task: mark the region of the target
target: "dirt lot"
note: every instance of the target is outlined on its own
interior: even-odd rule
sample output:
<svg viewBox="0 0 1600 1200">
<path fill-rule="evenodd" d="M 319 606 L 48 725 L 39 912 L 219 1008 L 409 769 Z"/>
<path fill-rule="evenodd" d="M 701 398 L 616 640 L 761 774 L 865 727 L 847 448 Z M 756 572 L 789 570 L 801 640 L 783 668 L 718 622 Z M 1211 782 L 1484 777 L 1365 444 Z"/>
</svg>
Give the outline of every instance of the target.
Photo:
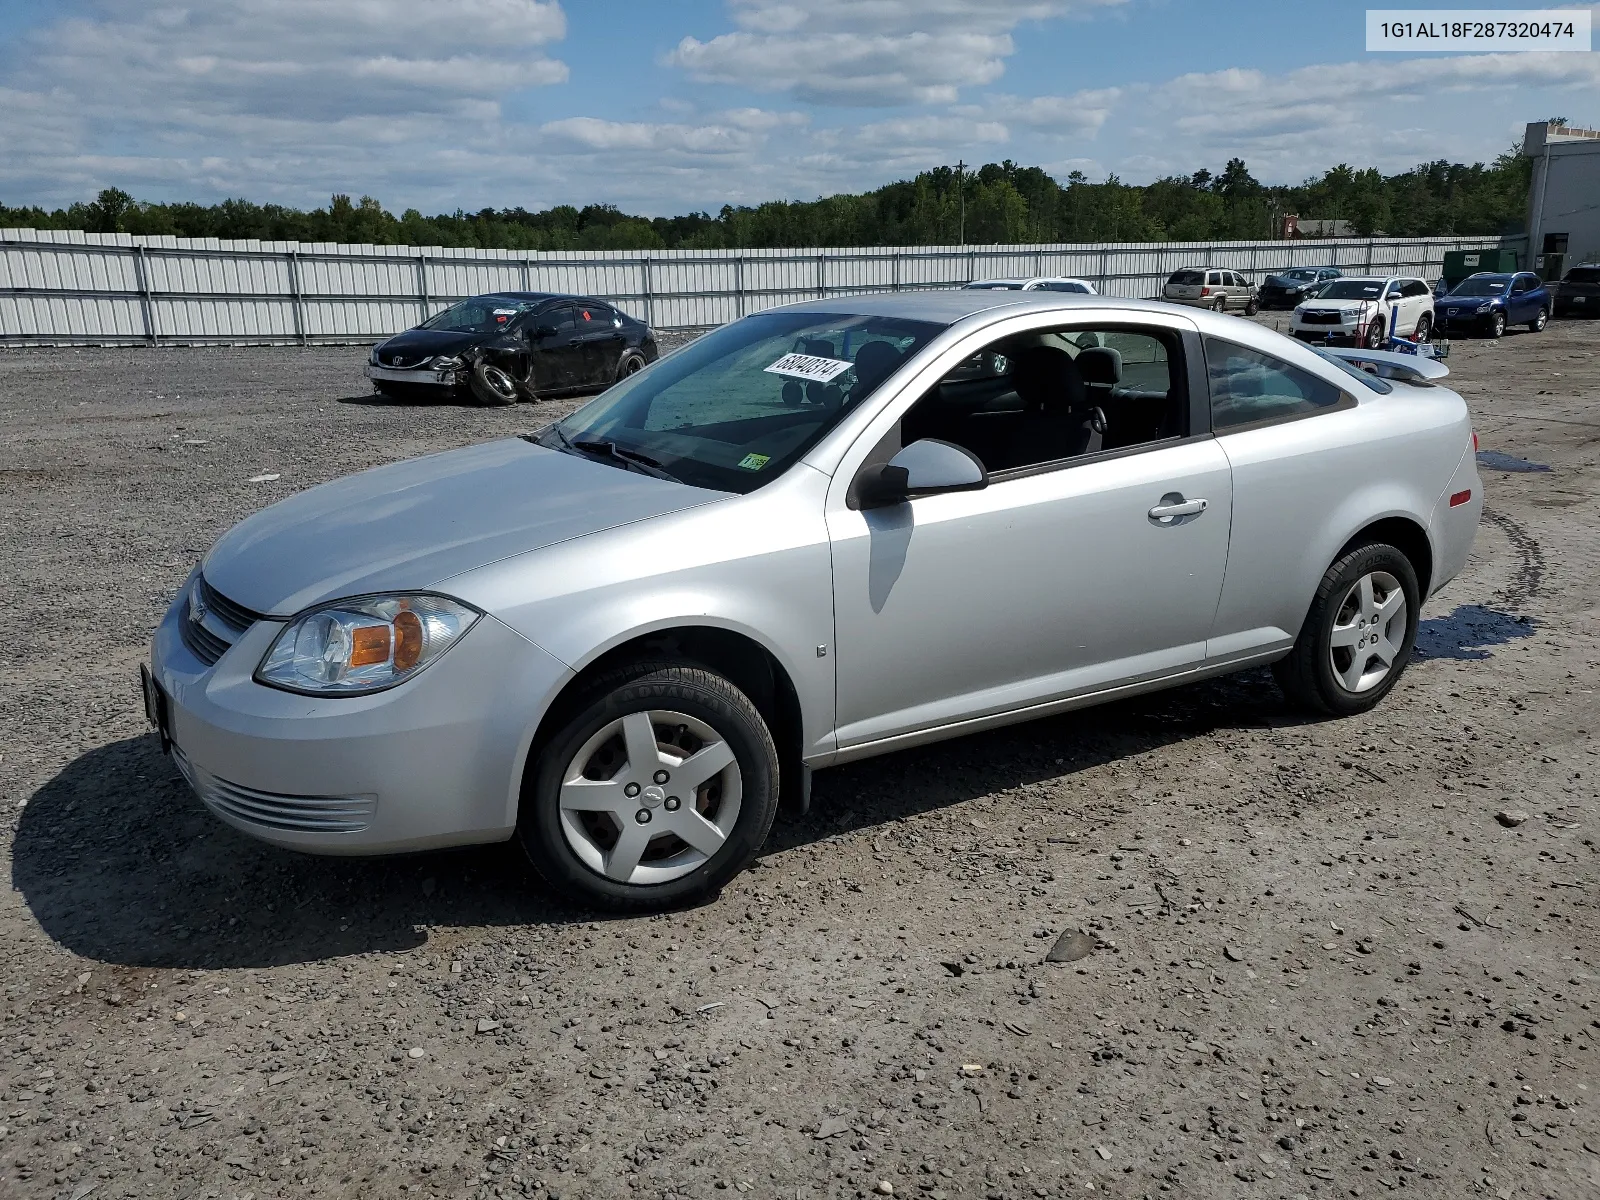
<svg viewBox="0 0 1600 1200">
<path fill-rule="evenodd" d="M 152 625 L 198 555 L 236 519 L 297 489 L 370 464 L 535 427 L 557 410 L 391 407 L 365 398 L 358 349 L 0 351 L 0 836 L 13 884 L 0 907 L 0 1197 L 473 1197 L 855 1196 L 1578 1197 L 1600 1196 L 1596 687 L 1600 682 L 1600 323 L 1563 323 L 1496 343 L 1457 341 L 1451 364 L 1487 448 L 1551 466 L 1547 473 L 1485 472 L 1490 506 L 1470 569 L 1427 607 L 1416 662 L 1389 701 L 1363 719 L 1308 723 L 1286 714 L 1265 671 L 820 773 L 811 815 L 781 819 L 761 864 L 701 910 L 653 919 L 597 921 L 552 904 L 507 848 L 376 861 L 315 860 L 260 846 L 213 821 L 185 789 L 142 722 L 134 680 Z M 1042 961 L 1057 934 L 1082 928 L 1098 939 L 1094 954 L 1067 966 Z"/>
</svg>

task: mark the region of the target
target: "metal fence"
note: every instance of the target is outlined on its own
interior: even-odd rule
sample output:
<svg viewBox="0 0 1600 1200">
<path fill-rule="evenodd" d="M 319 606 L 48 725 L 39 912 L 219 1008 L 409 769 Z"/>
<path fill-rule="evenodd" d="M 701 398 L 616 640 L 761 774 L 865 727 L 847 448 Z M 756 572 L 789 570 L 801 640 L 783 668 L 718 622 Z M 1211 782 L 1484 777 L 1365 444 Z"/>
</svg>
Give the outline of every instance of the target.
<svg viewBox="0 0 1600 1200">
<path fill-rule="evenodd" d="M 985 277 L 1051 275 L 1084 278 L 1110 296 L 1154 296 L 1172 270 L 1197 263 L 1232 268 L 1253 278 L 1295 265 L 1333 265 L 1349 271 L 1438 274 L 1446 250 L 1500 247 L 1502 238 L 1453 238 L 736 250 L 543 252 L 205 239 L 0 229 L 0 342 L 16 344 L 291 344 L 372 342 L 411 326 L 461 298 L 493 291 L 551 291 L 604 297 L 662 329 L 711 326 L 778 304 L 850 294 L 949 287 Z"/>
</svg>

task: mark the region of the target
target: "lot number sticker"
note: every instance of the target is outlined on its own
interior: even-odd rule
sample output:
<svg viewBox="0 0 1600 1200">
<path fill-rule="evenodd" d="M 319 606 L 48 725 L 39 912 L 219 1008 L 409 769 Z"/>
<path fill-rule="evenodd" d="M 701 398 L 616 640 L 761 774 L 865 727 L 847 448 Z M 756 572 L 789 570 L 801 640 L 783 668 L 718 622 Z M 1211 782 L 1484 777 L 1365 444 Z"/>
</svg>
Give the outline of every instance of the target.
<svg viewBox="0 0 1600 1200">
<path fill-rule="evenodd" d="M 763 370 L 770 373 L 826 384 L 855 365 L 850 361 L 790 352 Z"/>
<path fill-rule="evenodd" d="M 749 453 L 736 466 L 748 470 L 761 470 L 770 460 L 770 456 L 754 453 Z"/>
</svg>

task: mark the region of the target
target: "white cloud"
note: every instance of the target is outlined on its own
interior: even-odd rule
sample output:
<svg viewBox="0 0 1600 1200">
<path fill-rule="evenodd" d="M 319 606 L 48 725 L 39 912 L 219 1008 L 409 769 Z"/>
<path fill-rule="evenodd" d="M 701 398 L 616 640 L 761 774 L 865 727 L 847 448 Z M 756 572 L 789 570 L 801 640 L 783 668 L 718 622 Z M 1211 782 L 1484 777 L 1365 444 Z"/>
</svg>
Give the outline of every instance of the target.
<svg viewBox="0 0 1600 1200">
<path fill-rule="evenodd" d="M 1093 135 L 1099 131 L 1124 93 L 1120 87 L 1080 91 L 1068 96 L 1049 95 L 1032 97 L 997 95 L 986 97 L 981 103 L 955 108 L 954 113 L 975 118 L 987 118 L 1056 136 Z"/>
<path fill-rule="evenodd" d="M 705 41 L 685 36 L 665 60 L 687 71 L 697 80 L 790 94 L 801 101 L 823 105 L 951 104 L 963 87 L 989 84 L 1000 78 L 1016 46 L 1010 34 L 1022 22 L 1118 4 L 1120 0 L 822 0 L 734 0 L 730 6 L 739 29 Z"/>
</svg>

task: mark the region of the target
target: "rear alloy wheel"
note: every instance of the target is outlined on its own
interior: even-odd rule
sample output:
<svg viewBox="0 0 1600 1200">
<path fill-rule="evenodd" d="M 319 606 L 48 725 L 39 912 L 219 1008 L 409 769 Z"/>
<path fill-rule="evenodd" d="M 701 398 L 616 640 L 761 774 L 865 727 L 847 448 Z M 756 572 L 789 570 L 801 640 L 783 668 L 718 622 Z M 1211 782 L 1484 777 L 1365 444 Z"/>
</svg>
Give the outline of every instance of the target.
<svg viewBox="0 0 1600 1200">
<path fill-rule="evenodd" d="M 1416 574 L 1408 558 L 1393 545 L 1373 542 L 1345 553 L 1325 574 L 1292 651 L 1272 668 L 1281 688 L 1295 705 L 1308 710 L 1342 716 L 1369 711 L 1394 687 L 1413 651 L 1420 603 Z"/>
<path fill-rule="evenodd" d="M 1507 324 L 1505 315 L 1503 311 L 1495 311 L 1491 316 L 1486 331 L 1486 336 L 1492 339 L 1498 339 L 1505 333 Z"/>
<path fill-rule="evenodd" d="M 479 360 L 471 372 L 471 389 L 474 396 L 481 404 L 489 406 L 501 406 L 514 404 L 519 396 L 515 382 L 506 371 L 484 360 Z"/>
<path fill-rule="evenodd" d="M 1529 323 L 1528 327 L 1530 331 L 1535 333 L 1543 331 L 1549 319 L 1549 311 L 1541 306 L 1534 320 Z"/>
<path fill-rule="evenodd" d="M 1214 311 L 1218 313 L 1224 313 L 1226 310 L 1226 295 L 1217 297 L 1212 306 Z"/>
<path fill-rule="evenodd" d="M 1364 349 L 1382 349 L 1386 342 L 1386 325 L 1382 318 L 1373 321 L 1367 329 L 1363 342 Z"/>
<path fill-rule="evenodd" d="M 635 352 L 626 352 L 619 365 L 615 378 L 619 381 L 638 372 L 646 365 L 642 356 Z"/>
<path fill-rule="evenodd" d="M 1433 331 L 1433 320 L 1431 315 L 1424 313 L 1419 317 L 1412 340 L 1418 343 L 1429 342 Z"/>
<path fill-rule="evenodd" d="M 576 903 L 618 911 L 653 911 L 679 906 L 715 893 L 750 861 L 765 840 L 777 808 L 779 766 L 771 733 L 752 702 L 724 677 L 691 664 L 642 664 L 597 682 L 588 702 L 544 746 L 524 790 L 517 836 L 537 871 L 550 885 Z"/>
</svg>

